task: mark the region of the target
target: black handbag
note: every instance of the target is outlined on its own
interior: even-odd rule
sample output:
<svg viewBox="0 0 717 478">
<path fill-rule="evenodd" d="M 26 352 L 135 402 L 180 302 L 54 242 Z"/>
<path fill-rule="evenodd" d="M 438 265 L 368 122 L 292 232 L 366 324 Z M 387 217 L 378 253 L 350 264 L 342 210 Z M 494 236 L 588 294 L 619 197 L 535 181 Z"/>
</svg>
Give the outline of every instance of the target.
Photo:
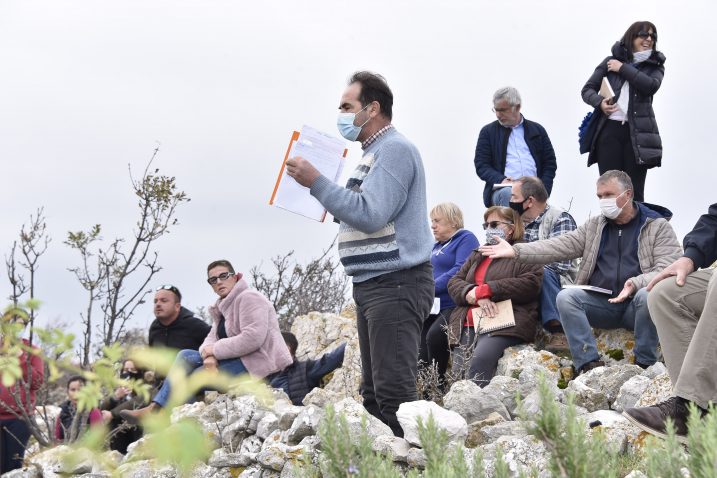
<svg viewBox="0 0 717 478">
<path fill-rule="evenodd" d="M 593 111 L 587 113 L 579 127 L 578 138 L 580 154 L 586 153 L 590 151 L 597 128 L 598 123 L 602 113 L 598 107 Z"/>
</svg>

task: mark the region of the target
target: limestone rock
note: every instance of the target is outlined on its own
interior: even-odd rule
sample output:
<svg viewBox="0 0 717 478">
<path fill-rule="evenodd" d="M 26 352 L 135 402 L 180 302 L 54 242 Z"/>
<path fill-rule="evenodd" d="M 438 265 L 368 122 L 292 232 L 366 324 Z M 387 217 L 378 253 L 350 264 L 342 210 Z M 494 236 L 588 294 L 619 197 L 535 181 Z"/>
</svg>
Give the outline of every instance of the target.
<svg viewBox="0 0 717 478">
<path fill-rule="evenodd" d="M 359 389 L 361 378 L 361 365 L 356 325 L 355 314 L 346 309 L 344 315 L 314 312 L 295 318 L 290 331 L 296 335 L 299 345 L 296 356 L 301 360 L 309 358 L 314 359 L 336 348 L 343 342 L 347 343 L 343 365 L 335 371 L 325 389 L 337 393 L 340 398 L 349 397 L 360 400 Z"/>
<path fill-rule="evenodd" d="M 242 463 L 246 463 L 246 465 L 241 465 L 244 466 L 256 462 L 256 456 L 260 451 L 262 447 L 262 442 L 259 438 L 254 435 L 246 438 L 242 443 L 239 452 L 240 457 L 237 459 Z"/>
<path fill-rule="evenodd" d="M 249 466 L 256 461 L 252 459 L 251 460 L 248 454 L 239 452 L 235 453 L 231 453 L 221 448 L 214 451 L 208 461 L 209 465 L 216 468 L 239 467 Z"/>
<path fill-rule="evenodd" d="M 407 455 L 407 464 L 411 467 L 417 468 L 422 470 L 426 467 L 427 459 L 424 450 L 419 448 L 410 448 Z"/>
<path fill-rule="evenodd" d="M 468 426 L 468 434 L 465 441 L 465 447 L 474 448 L 480 444 L 482 439 L 480 430 L 484 427 L 495 425 L 506 421 L 502 416 L 497 413 L 491 413 L 488 417 L 482 420 L 471 423 Z"/>
<path fill-rule="evenodd" d="M 123 463 L 117 470 L 117 475 L 126 478 L 176 478 L 176 471 L 170 466 L 160 466 L 153 460 L 140 460 L 142 461 L 127 462 Z"/>
<path fill-rule="evenodd" d="M 262 467 L 258 465 L 254 465 L 248 468 L 247 468 L 241 472 L 238 476 L 238 478 L 262 478 Z"/>
<path fill-rule="evenodd" d="M 482 445 L 495 442 L 502 437 L 523 437 L 527 435 L 526 424 L 520 421 L 506 421 L 483 427 L 480 430 L 477 441 L 477 445 Z"/>
<path fill-rule="evenodd" d="M 593 329 L 596 341 L 597 348 L 601 358 L 608 365 L 613 365 L 617 363 L 634 363 L 634 355 L 633 350 L 635 342 L 633 332 L 626 329 L 619 328 L 617 329 Z M 621 352 L 623 357 L 618 360 L 615 356 Z"/>
<path fill-rule="evenodd" d="M 496 452 L 497 448 L 501 449 L 503 453 L 503 459 L 510 470 L 512 476 L 518 476 L 519 472 L 524 472 L 530 476 L 535 476 L 528 472 L 533 468 L 537 469 L 540 477 L 545 476 L 540 473 L 547 469 L 548 465 L 548 452 L 543 443 L 532 436 L 527 436 L 523 437 L 504 437 L 500 438 L 495 442 L 481 447 L 484 454 L 484 469 L 486 476 L 495 476 Z"/>
<path fill-rule="evenodd" d="M 514 378 L 518 378 L 521 372 L 528 366 L 538 366 L 544 369 L 549 374 L 556 374 L 561 365 L 560 358 L 553 354 L 544 350 L 536 351 L 531 344 L 526 344 L 507 348 L 503 356 L 499 361 L 497 366 L 496 375 L 502 375 Z"/>
<path fill-rule="evenodd" d="M 602 391 L 589 387 L 584 382 L 577 380 L 582 377 L 582 375 L 568 384 L 567 390 L 573 394 L 575 404 L 584 408 L 591 412 L 597 410 L 605 409 L 609 408 L 609 403 L 606 396 Z"/>
<path fill-rule="evenodd" d="M 644 370 L 642 374 L 643 375 L 651 379 L 655 378 L 658 376 L 668 372 L 667 368 L 664 363 L 660 362 L 656 362 L 656 363 Z"/>
<path fill-rule="evenodd" d="M 42 472 L 40 468 L 36 465 L 30 465 L 2 474 L 3 478 L 42 478 Z"/>
<path fill-rule="evenodd" d="M 447 410 L 432 402 L 422 400 L 411 402 L 405 402 L 400 405 L 396 415 L 399 422 L 404 432 L 404 438 L 411 444 L 420 446 L 420 439 L 418 433 L 418 425 L 417 420 L 420 418 L 425 426 L 430 416 L 433 416 L 434 422 L 438 429 L 445 431 L 447 433 L 449 442 L 458 442 L 462 443 L 466 438 L 468 429 L 466 420 L 459 414 L 453 411 Z"/>
<path fill-rule="evenodd" d="M 298 415 L 287 432 L 287 443 L 292 444 L 299 443 L 304 437 L 315 435 L 318 433 L 318 429 L 321 419 L 324 417 L 325 413 L 322 409 L 312 405 L 304 408 Z"/>
<path fill-rule="evenodd" d="M 637 375 L 632 377 L 621 386 L 616 399 L 612 406 L 613 409 L 621 412 L 628 408 L 633 408 L 651 382 L 650 378 L 644 375 Z"/>
<path fill-rule="evenodd" d="M 500 400 L 511 414 L 514 417 L 517 406 L 516 395 L 518 393 L 519 381 L 517 378 L 510 377 L 502 375 L 496 375 L 487 386 L 482 389 L 484 393 L 492 395 Z"/>
<path fill-rule="evenodd" d="M 589 414 L 585 418 L 588 425 L 594 425 L 586 430 L 591 434 L 599 433 L 603 435 L 608 445 L 615 453 L 625 453 L 636 448 L 632 445 L 635 444 L 641 434 L 640 430 L 629 422 L 621 413 L 610 410 L 600 410 Z"/>
<path fill-rule="evenodd" d="M 454 383 L 447 394 L 443 397 L 443 404 L 446 409 L 456 412 L 464 418 L 468 424 L 469 423 L 485 419 L 492 413 L 497 413 L 506 419 L 510 419 L 510 414 L 501 400 L 492 394 L 484 392 L 480 387 L 473 382 L 468 380 L 463 380 Z"/>
<path fill-rule="evenodd" d="M 183 405 L 176 407 L 172 410 L 170 422 L 175 423 L 183 419 L 188 418 L 192 418 L 199 419 L 202 413 L 207 406 L 204 402 L 195 402 L 195 403 Z"/>
<path fill-rule="evenodd" d="M 315 388 L 307 394 L 302 403 L 305 406 L 313 405 L 320 408 L 324 408 L 327 404 L 335 403 L 339 401 L 339 394 L 333 391 L 322 388 Z"/>
<path fill-rule="evenodd" d="M 623 384 L 631 378 L 641 374 L 643 370 L 638 366 L 630 364 L 619 364 L 608 367 L 599 367 L 591 370 L 579 376 L 568 384 L 568 390 L 575 383 L 581 383 L 594 390 L 601 392 L 607 400 L 608 404 L 612 404 L 615 400 L 619 391 Z M 599 408 L 609 408 L 600 406 Z"/>
<path fill-rule="evenodd" d="M 346 398 L 337 403 L 334 407 L 336 414 L 344 414 L 351 434 L 352 442 L 357 445 L 359 442 L 359 437 L 363 430 L 362 421 L 366 422 L 366 431 L 368 435 L 372 440 L 381 435 L 393 435 L 390 427 L 368 413 L 362 405 L 350 398 Z"/>
<path fill-rule="evenodd" d="M 390 435 L 376 437 L 372 444 L 372 449 L 376 452 L 391 458 L 395 462 L 407 463 L 408 457 L 408 453 L 411 448 L 410 444 L 406 439 Z"/>
<path fill-rule="evenodd" d="M 256 436 L 263 440 L 267 438 L 273 431 L 279 429 L 278 422 L 278 418 L 274 413 L 268 412 L 262 418 L 259 422 L 257 426 L 256 432 Z"/>
<path fill-rule="evenodd" d="M 673 388 L 668 373 L 664 373 L 651 380 L 650 384 L 646 388 L 635 405 L 635 407 L 642 407 L 651 406 L 666 400 L 672 396 L 673 396 Z"/>
</svg>

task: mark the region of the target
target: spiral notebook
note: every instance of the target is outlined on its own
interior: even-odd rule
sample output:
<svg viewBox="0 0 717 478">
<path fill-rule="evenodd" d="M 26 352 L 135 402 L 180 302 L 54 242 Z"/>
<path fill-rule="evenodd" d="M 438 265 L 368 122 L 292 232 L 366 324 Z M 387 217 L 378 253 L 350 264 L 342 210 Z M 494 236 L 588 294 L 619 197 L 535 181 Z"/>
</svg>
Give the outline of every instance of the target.
<svg viewBox="0 0 717 478">
<path fill-rule="evenodd" d="M 498 314 L 494 317 L 488 317 L 482 314 L 480 307 L 473 307 L 472 310 L 474 327 L 477 334 L 482 334 L 515 326 L 515 322 L 511 300 L 507 298 L 507 300 L 496 302 L 498 309 Z"/>
</svg>

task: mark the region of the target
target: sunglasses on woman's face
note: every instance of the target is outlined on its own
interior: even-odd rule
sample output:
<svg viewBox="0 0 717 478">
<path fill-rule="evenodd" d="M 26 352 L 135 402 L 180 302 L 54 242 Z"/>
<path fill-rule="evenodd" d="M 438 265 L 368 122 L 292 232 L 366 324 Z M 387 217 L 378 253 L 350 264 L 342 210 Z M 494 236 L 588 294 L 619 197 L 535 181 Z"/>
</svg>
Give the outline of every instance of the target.
<svg viewBox="0 0 717 478">
<path fill-rule="evenodd" d="M 649 32 L 641 31 L 637 33 L 637 37 L 644 39 L 651 37 L 653 41 L 657 41 L 657 33 L 653 32 Z"/>
<path fill-rule="evenodd" d="M 208 284 L 215 285 L 219 280 L 223 281 L 226 280 L 230 277 L 234 276 L 235 274 L 231 272 L 223 272 L 216 276 L 209 277 L 207 280 Z"/>
<path fill-rule="evenodd" d="M 512 226 L 513 224 L 508 222 L 500 221 L 489 221 L 491 222 L 486 222 L 482 225 L 484 230 L 486 230 L 489 228 L 493 229 L 497 228 L 499 224 L 502 224 Z"/>
</svg>

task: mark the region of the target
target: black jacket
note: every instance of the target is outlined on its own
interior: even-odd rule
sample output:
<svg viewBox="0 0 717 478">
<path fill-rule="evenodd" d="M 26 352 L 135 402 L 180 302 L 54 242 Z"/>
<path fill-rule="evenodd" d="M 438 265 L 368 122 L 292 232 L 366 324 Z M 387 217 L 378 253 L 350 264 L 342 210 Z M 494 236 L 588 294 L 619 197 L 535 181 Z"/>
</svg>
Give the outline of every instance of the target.
<svg viewBox="0 0 717 478">
<path fill-rule="evenodd" d="M 689 257 L 694 263 L 695 269 L 700 268 L 707 267 L 717 260 L 717 203 L 710 206 L 707 214 L 702 215 L 691 232 L 686 235 L 683 242 L 684 252 L 684 256 Z"/>
<path fill-rule="evenodd" d="M 653 97 L 660 87 L 664 74 L 665 54 L 655 50 L 647 60 L 635 66 L 629 63 L 627 48 L 618 41 L 612 48 L 612 55 L 604 59 L 597 67 L 584 86 L 581 93 L 585 103 L 596 108 L 596 113 L 601 115 L 588 157 L 588 167 L 597 161 L 595 154 L 596 141 L 607 119 L 599 107 L 603 99 L 599 92 L 603 77 L 607 76 L 609 82 L 616 96 L 615 101 L 619 98 L 621 89 L 625 81 L 629 81 L 630 89 L 627 117 L 635 159 L 639 165 L 650 167 L 661 166 L 662 150 L 661 140 L 652 105 Z M 618 72 L 607 72 L 607 62 L 612 59 L 618 60 L 624 63 Z"/>
<path fill-rule="evenodd" d="M 510 128 L 503 127 L 497 120 L 481 128 L 476 147 L 474 162 L 477 175 L 486 183 L 483 196 L 485 206 L 490 207 L 493 185 L 500 183 L 506 178 L 505 174 L 508 140 L 510 133 Z M 555 153 L 546 131 L 541 125 L 523 118 L 524 138 L 536 165 L 537 175 L 543 182 L 549 194 L 550 194 L 557 167 Z"/>
<path fill-rule="evenodd" d="M 164 326 L 157 318 L 153 321 L 150 327 L 148 341 L 149 346 L 163 346 L 179 350 L 187 349 L 198 350 L 211 329 L 210 325 L 199 318 L 195 316 L 193 312 L 181 306 L 178 318 L 168 326 Z"/>
</svg>

